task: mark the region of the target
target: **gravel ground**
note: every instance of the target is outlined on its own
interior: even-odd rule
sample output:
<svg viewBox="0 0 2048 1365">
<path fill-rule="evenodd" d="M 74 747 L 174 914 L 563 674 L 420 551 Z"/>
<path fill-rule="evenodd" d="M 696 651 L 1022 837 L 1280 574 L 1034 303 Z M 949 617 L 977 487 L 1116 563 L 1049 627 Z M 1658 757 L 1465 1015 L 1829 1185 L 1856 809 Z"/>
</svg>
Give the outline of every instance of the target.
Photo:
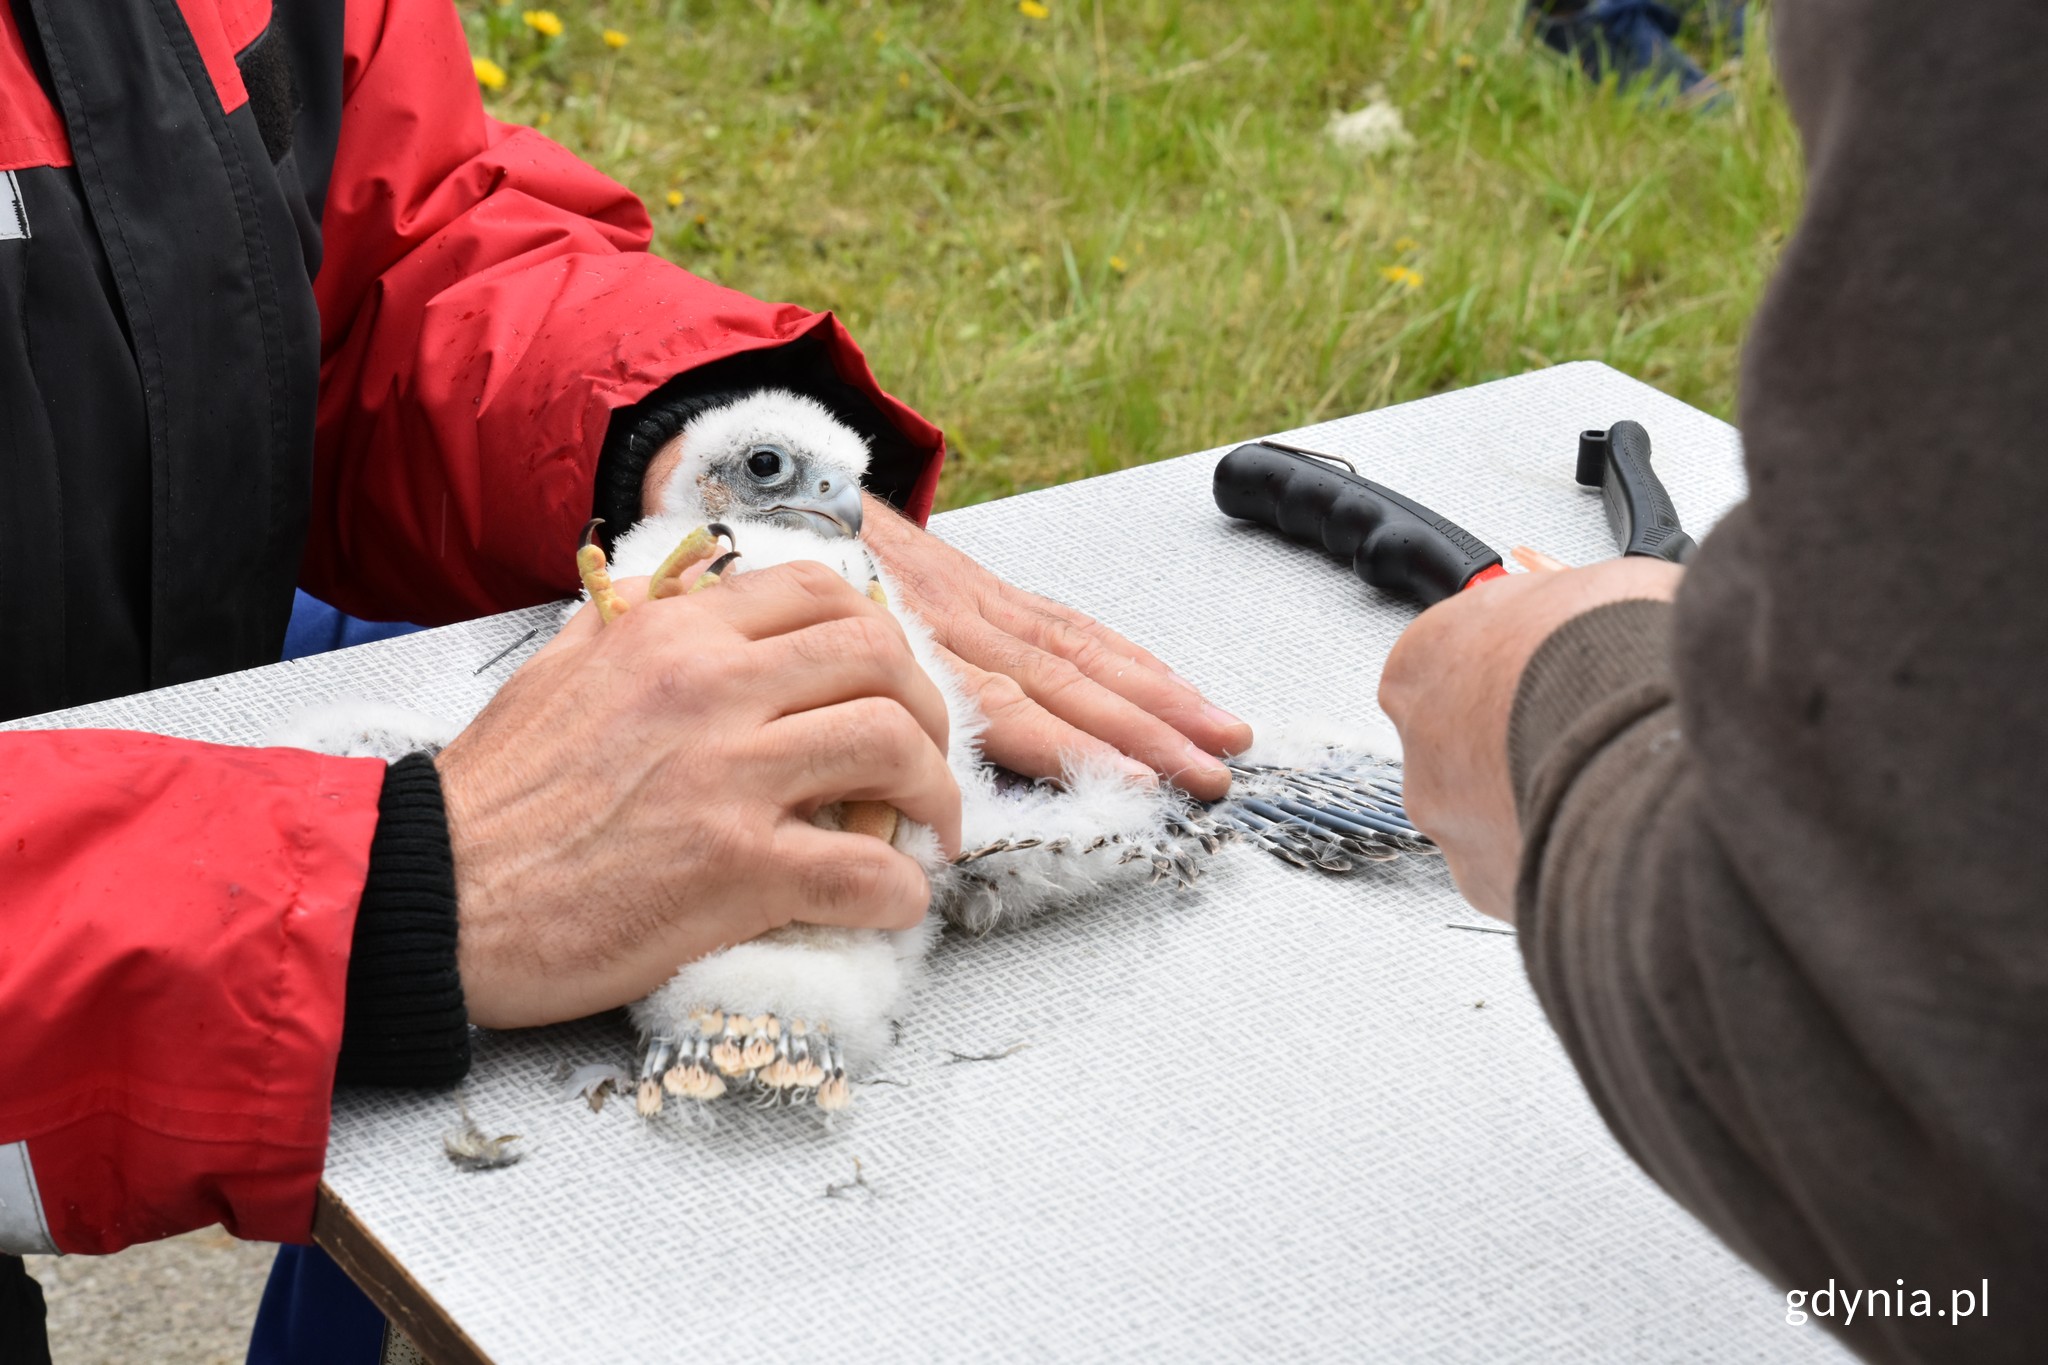
<svg viewBox="0 0 2048 1365">
<path fill-rule="evenodd" d="M 241 1365 L 246 1354 L 249 1332 L 275 1250 L 272 1244 L 238 1242 L 217 1227 L 103 1257 L 26 1257 L 30 1273 L 40 1282 L 47 1298 L 53 1365 Z"/>
</svg>

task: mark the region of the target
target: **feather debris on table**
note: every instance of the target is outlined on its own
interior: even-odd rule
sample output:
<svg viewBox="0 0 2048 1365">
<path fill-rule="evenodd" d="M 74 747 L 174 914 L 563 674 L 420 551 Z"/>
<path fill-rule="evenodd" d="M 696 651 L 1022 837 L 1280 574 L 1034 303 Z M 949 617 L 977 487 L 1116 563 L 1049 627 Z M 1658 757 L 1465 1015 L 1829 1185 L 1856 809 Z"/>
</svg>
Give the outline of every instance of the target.
<svg viewBox="0 0 2048 1365">
<path fill-rule="evenodd" d="M 621 1067 L 608 1063 L 589 1063 L 574 1068 L 561 1078 L 560 1097 L 564 1099 L 583 1099 L 593 1112 L 600 1112 L 609 1093 L 624 1094 L 632 1088 L 632 1076 Z"/>
<path fill-rule="evenodd" d="M 1206 860 L 1236 843 L 1329 875 L 1433 850 L 1402 811 L 1398 767 L 1368 743 L 1334 744 L 1278 736 L 1232 761 L 1234 793 L 1216 804 L 1197 803 L 1166 785 L 1136 782 L 1106 763 L 1074 762 L 1059 783 L 1023 780 L 988 763 L 980 743 L 988 719 L 861 538 L 867 442 L 820 403 L 772 388 L 693 401 L 674 421 L 681 457 L 658 493 L 658 509 L 620 536 L 610 554 L 588 533 L 576 561 L 588 597 L 606 623 L 636 608 L 614 579 L 648 575 L 645 601 L 711 590 L 728 575 L 804 560 L 823 564 L 891 613 L 948 707 L 948 762 L 963 795 L 963 853 L 946 860 L 934 834 L 879 801 L 843 801 L 815 812 L 815 825 L 882 838 L 924 867 L 939 920 L 982 934 L 1079 902 L 1161 882 L 1192 888 Z M 761 1106 L 807 1105 L 829 1114 L 852 1103 L 854 1077 L 872 1073 L 893 1044 L 893 1028 L 921 976 L 938 928 L 931 920 L 899 933 L 796 923 L 690 963 L 629 1011 L 642 1036 L 641 1059 L 631 1082 L 585 1067 L 577 1091 L 597 1108 L 607 1087 L 631 1092 L 641 1116 L 660 1114 L 668 1097 L 703 1104 L 733 1096 Z M 294 721 L 283 740 L 331 752 L 401 754 L 446 743 L 457 727 L 368 702 L 317 708 Z"/>
<path fill-rule="evenodd" d="M 459 1099 L 461 1123 L 443 1134 L 443 1150 L 449 1161 L 462 1171 L 477 1172 L 504 1168 L 518 1163 L 525 1154 L 512 1148 L 511 1144 L 521 1140 L 517 1133 L 490 1137 L 476 1125 L 464 1102 Z"/>
</svg>

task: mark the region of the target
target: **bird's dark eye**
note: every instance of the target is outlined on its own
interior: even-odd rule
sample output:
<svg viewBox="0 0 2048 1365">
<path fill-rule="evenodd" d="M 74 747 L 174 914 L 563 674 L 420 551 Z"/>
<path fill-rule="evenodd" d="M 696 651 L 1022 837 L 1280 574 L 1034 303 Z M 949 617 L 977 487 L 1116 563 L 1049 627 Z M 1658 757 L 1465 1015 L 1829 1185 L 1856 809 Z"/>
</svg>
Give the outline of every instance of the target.
<svg viewBox="0 0 2048 1365">
<path fill-rule="evenodd" d="M 748 456 L 746 465 L 749 475 L 758 482 L 769 483 L 778 481 L 783 475 L 786 465 L 786 458 L 783 452 L 773 447 L 761 446 L 754 449 Z"/>
</svg>

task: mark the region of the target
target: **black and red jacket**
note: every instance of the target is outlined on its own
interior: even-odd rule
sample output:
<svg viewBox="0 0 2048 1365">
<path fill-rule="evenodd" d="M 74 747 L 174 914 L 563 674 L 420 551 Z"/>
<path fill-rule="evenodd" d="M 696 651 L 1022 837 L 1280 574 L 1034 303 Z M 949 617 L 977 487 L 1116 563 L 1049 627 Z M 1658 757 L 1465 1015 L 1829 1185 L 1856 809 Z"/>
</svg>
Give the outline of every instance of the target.
<svg viewBox="0 0 2048 1365">
<path fill-rule="evenodd" d="M 854 343 L 832 317 L 715 287 L 647 253 L 652 226 L 636 198 L 543 137 L 486 116 L 452 0 L 195 0 L 0 0 L 0 717 L 16 717 L 275 660 L 297 584 L 359 616 L 441 623 L 565 595 L 610 416 L 683 373 L 772 364 L 775 379 L 830 396 L 875 439 L 880 488 L 919 519 L 928 511 L 943 451 L 940 433 L 877 387 Z M 350 943 L 385 776 L 382 763 L 92 731 L 0 733 L 0 1249 L 102 1252 L 217 1221 L 250 1239 L 303 1239 L 323 1158 Z"/>
</svg>

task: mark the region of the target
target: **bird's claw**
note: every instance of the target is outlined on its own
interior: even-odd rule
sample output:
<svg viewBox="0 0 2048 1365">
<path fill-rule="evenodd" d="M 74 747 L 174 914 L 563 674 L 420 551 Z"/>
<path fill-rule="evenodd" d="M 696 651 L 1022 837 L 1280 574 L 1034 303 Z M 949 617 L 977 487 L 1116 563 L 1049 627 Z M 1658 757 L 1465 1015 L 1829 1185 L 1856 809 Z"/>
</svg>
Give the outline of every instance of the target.
<svg viewBox="0 0 2048 1365">
<path fill-rule="evenodd" d="M 591 602 L 595 605 L 604 624 L 610 624 L 629 608 L 610 577 L 608 561 L 604 549 L 595 542 L 595 532 L 603 523 L 603 518 L 593 518 L 585 528 L 576 557 L 576 562 L 583 587 Z"/>
<path fill-rule="evenodd" d="M 711 523 L 688 533 L 661 563 L 650 579 L 648 593 L 650 600 L 679 595 L 685 592 L 680 579 L 683 570 L 713 554 L 723 540 L 727 553 L 719 558 L 688 590 L 693 592 L 716 583 L 717 577 L 737 554 L 735 541 L 729 528 L 720 523 Z"/>
<path fill-rule="evenodd" d="M 749 1093 L 760 1106 L 814 1105 L 827 1113 L 844 1110 L 853 1100 L 840 1046 L 828 1027 L 766 1014 L 757 1016 L 720 1010 L 695 1011 L 681 1030 L 650 1036 L 642 1059 L 635 1106 L 644 1118 L 661 1112 L 665 1094 L 704 1104 L 731 1094 Z"/>
<path fill-rule="evenodd" d="M 693 529 L 664 560 L 649 580 L 647 595 L 650 601 L 700 591 L 716 584 L 739 555 L 732 530 L 720 522 Z M 598 517 L 586 525 L 576 559 L 581 582 L 592 603 L 596 604 L 602 623 L 609 624 L 627 611 L 630 605 L 617 589 L 610 576 L 608 556 L 595 539 L 595 531 L 604 521 Z M 681 572 L 714 552 L 722 540 L 728 549 L 708 566 L 686 590 L 681 584 Z"/>
</svg>

